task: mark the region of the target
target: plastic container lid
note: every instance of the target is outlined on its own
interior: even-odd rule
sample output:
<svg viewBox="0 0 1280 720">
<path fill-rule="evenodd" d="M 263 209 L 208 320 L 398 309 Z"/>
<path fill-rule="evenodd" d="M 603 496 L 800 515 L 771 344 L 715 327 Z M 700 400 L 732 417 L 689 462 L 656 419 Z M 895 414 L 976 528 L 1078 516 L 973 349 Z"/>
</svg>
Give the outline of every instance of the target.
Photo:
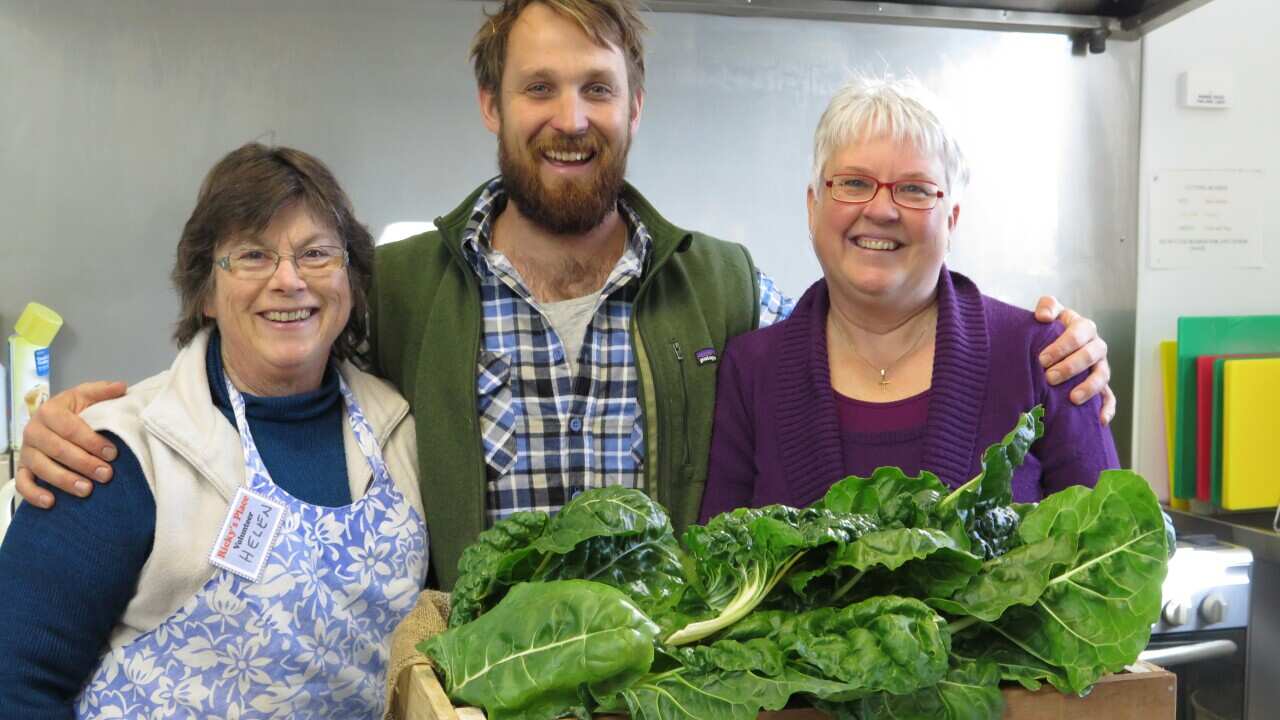
<svg viewBox="0 0 1280 720">
<path fill-rule="evenodd" d="M 44 305 L 31 301 L 26 307 L 15 325 L 15 332 L 34 345 L 39 346 L 49 346 L 63 324 L 63 320 L 58 313 Z"/>
</svg>

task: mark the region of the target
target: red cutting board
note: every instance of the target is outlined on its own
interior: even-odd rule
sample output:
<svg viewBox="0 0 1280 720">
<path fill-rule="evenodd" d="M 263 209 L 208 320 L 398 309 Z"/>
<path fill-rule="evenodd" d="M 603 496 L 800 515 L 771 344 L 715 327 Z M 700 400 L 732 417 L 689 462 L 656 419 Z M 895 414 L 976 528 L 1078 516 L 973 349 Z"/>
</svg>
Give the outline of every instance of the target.
<svg viewBox="0 0 1280 720">
<path fill-rule="evenodd" d="M 1196 499 L 1205 502 L 1213 502 L 1211 454 L 1214 436 L 1213 429 L 1213 418 L 1215 405 L 1221 402 L 1221 398 L 1215 398 L 1213 378 L 1215 360 L 1222 358 L 1246 358 L 1275 357 L 1274 352 L 1263 354 L 1231 354 L 1203 355 L 1196 357 L 1195 371 L 1197 400 L 1196 415 L 1196 453 L 1195 457 L 1196 477 Z"/>
<path fill-rule="evenodd" d="M 1224 356 L 1218 355 L 1204 355 L 1196 357 L 1196 390 L 1197 394 L 1196 421 L 1196 499 L 1205 502 L 1210 502 L 1212 497 L 1211 476 L 1211 456 L 1213 433 L 1212 419 L 1215 406 L 1213 388 L 1213 368 L 1214 360 Z"/>
</svg>

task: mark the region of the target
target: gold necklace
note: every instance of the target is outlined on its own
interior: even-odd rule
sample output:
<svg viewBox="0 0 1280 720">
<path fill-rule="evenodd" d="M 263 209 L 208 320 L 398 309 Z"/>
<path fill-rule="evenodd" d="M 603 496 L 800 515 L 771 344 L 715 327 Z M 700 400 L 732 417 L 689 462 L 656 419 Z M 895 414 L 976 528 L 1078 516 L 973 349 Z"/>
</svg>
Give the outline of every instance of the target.
<svg viewBox="0 0 1280 720">
<path fill-rule="evenodd" d="M 923 323 L 922 327 L 915 340 L 906 350 L 890 363 L 883 367 L 878 367 L 861 354 L 857 347 L 845 333 L 838 323 L 833 321 L 832 324 L 837 330 L 857 357 L 870 368 L 879 373 L 879 384 L 884 392 L 887 392 L 890 382 L 887 378 L 887 372 L 916 349 L 931 325 L 927 322 Z"/>
</svg>

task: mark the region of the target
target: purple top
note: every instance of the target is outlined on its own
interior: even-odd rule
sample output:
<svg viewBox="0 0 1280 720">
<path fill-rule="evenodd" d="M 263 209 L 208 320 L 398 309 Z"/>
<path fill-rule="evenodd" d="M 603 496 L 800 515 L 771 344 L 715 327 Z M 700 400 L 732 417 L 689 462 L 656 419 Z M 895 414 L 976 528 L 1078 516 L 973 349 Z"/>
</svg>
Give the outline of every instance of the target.
<svg viewBox="0 0 1280 720">
<path fill-rule="evenodd" d="M 879 433 L 893 431 L 915 430 L 923 431 L 927 419 L 930 391 L 926 390 L 916 395 L 900 400 L 882 403 L 859 400 L 834 392 L 840 426 L 842 433 Z"/>
<path fill-rule="evenodd" d="M 970 279 L 942 268 L 939 280 L 935 356 L 924 432 L 917 442 L 892 446 L 848 443 L 842 438 L 837 399 L 830 383 L 825 325 L 829 299 L 825 281 L 818 281 L 807 291 L 788 320 L 738 337 L 729 342 L 719 374 L 708 479 L 701 510 L 701 520 L 737 507 L 782 503 L 802 507 L 821 497 L 832 483 L 850 474 L 867 475 L 866 468 L 884 465 L 915 466 L 936 473 L 946 485 L 955 488 L 979 473 L 980 452 L 1012 430 L 1018 415 L 1038 403 L 1045 406 L 1045 436 L 1035 443 L 1013 481 L 1013 496 L 1020 502 L 1038 501 L 1046 494 L 1074 484 L 1093 486 L 1100 471 L 1120 465 L 1110 431 L 1099 422 L 1099 397 L 1077 407 L 1067 398 L 1078 379 L 1050 387 L 1038 360 L 1039 352 L 1063 332 L 1061 324 L 1040 324 L 1031 313 L 982 295 Z M 848 452 L 868 457 L 845 457 Z"/>
<path fill-rule="evenodd" d="M 886 465 L 894 465 L 913 475 L 919 472 L 921 465 L 921 441 L 925 434 L 930 392 L 926 391 L 913 397 L 886 403 L 877 403 L 858 400 L 834 392 L 839 422 L 842 447 L 843 466 L 847 474 L 867 476 L 876 468 Z"/>
</svg>

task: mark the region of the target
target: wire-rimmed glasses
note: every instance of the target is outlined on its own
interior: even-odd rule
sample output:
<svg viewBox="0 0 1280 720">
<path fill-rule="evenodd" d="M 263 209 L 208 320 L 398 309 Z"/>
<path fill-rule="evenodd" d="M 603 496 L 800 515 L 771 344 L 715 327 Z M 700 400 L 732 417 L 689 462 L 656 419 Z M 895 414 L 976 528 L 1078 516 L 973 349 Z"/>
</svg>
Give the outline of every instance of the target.
<svg viewBox="0 0 1280 720">
<path fill-rule="evenodd" d="M 296 254 L 282 254 L 270 249 L 253 247 L 237 249 L 215 260 L 217 265 L 239 279 L 252 280 L 262 280 L 274 275 L 282 258 L 288 258 L 293 262 L 299 274 L 304 277 L 323 277 L 347 265 L 349 258 L 346 248 L 330 245 L 309 246 Z"/>
<path fill-rule="evenodd" d="M 907 209 L 927 210 L 935 207 L 944 194 L 937 184 L 925 180 L 909 179 L 887 182 L 883 182 L 871 176 L 858 174 L 837 174 L 825 182 L 834 200 L 845 203 L 860 204 L 871 202 L 881 187 L 887 188 L 894 203 Z"/>
</svg>

